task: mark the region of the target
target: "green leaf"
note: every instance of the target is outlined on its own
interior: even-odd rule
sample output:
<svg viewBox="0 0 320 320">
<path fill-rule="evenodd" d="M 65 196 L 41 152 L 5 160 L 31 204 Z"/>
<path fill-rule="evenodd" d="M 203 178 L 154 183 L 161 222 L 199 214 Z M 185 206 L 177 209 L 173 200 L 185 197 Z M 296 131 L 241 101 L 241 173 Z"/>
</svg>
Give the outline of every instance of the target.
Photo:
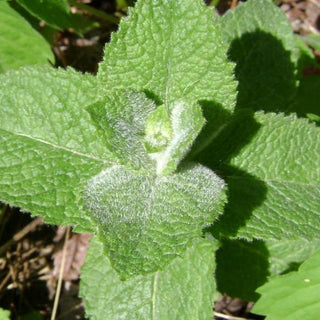
<svg viewBox="0 0 320 320">
<path fill-rule="evenodd" d="M 315 122 L 319 125 L 320 123 L 320 116 L 310 113 L 307 113 L 306 115 L 309 120 Z"/>
<path fill-rule="evenodd" d="M 11 311 L 7 310 L 0 308 L 0 320 L 10 320 L 10 312 Z"/>
<path fill-rule="evenodd" d="M 217 265 L 215 273 L 215 277 L 218 291 L 227 295 L 249 301 L 256 301 L 259 295 L 254 291 L 260 286 L 266 282 L 269 274 L 269 270 L 268 251 L 266 246 L 263 241 L 259 240 L 248 241 L 239 239 L 235 240 L 230 240 L 224 239 L 216 253 L 216 261 Z"/>
<path fill-rule="evenodd" d="M 112 96 L 90 106 L 88 109 L 99 130 L 101 131 L 105 138 L 105 142 L 110 150 L 119 157 L 119 162 L 125 165 L 131 166 L 138 169 L 151 167 L 151 159 L 148 155 L 143 145 L 142 140 L 145 130 L 145 122 L 147 117 L 156 107 L 155 103 L 151 100 L 146 98 L 145 94 L 132 91 L 123 92 L 119 91 L 112 94 Z"/>
<path fill-rule="evenodd" d="M 319 147 L 320 129 L 304 119 L 297 119 L 294 115 L 286 117 L 282 115 L 257 113 L 251 123 L 243 117 L 224 130 L 211 147 L 219 156 L 212 155 L 202 162 L 209 164 L 217 170 L 222 171 L 228 186 L 228 204 L 223 215 L 214 226 L 214 232 L 218 235 L 227 235 L 244 238 L 273 239 L 319 239 L 320 225 L 319 221 L 320 209 L 320 169 L 319 165 L 320 159 Z M 257 132 L 250 132 L 249 127 L 254 128 L 256 120 Z M 246 133 L 252 135 L 245 137 Z M 238 149 L 241 144 L 242 149 Z M 221 158 L 222 154 L 226 158 Z"/>
<path fill-rule="evenodd" d="M 121 21 L 118 32 L 112 35 L 111 43 L 106 46 L 104 61 L 100 65 L 98 76 L 100 82 L 106 89 L 113 88 L 132 88 L 138 91 L 146 91 L 157 100 L 159 105 L 164 104 L 168 111 L 176 101 L 183 100 L 187 103 L 193 104 L 199 100 L 207 100 L 214 101 L 230 111 L 234 108 L 236 83 L 233 79 L 233 65 L 227 61 L 225 53 L 227 48 L 221 43 L 219 24 L 214 22 L 213 9 L 205 6 L 202 0 L 145 0 L 137 2 L 135 8 L 129 11 L 129 17 Z"/>
<path fill-rule="evenodd" d="M 315 49 L 315 50 L 320 51 L 320 36 L 319 34 L 311 33 L 302 38 L 306 44 L 307 44 Z"/>
<path fill-rule="evenodd" d="M 171 140 L 169 137 L 166 147 L 162 150 L 151 154 L 151 157 L 157 162 L 157 174 L 167 174 L 172 173 L 176 170 L 179 163 L 189 150 L 192 144 L 201 130 L 204 123 L 204 120 L 201 109 L 199 105 L 191 105 L 181 101 L 179 101 L 174 103 L 169 112 L 169 120 L 171 131 Z M 149 129 L 151 132 L 151 125 L 149 125 Z M 150 136 L 146 135 L 147 140 Z M 164 118 L 162 114 L 160 118 Z M 152 126 L 156 126 L 154 122 Z M 154 119 L 159 121 L 161 119 Z"/>
<path fill-rule="evenodd" d="M 311 76 L 307 76 L 301 79 L 300 84 L 298 90 L 294 108 L 299 115 L 305 116 L 310 113 L 320 116 L 320 93 L 318 89 L 320 85 L 320 75 L 313 75 Z"/>
<path fill-rule="evenodd" d="M 275 111 L 280 110 L 285 111 L 295 96 L 296 82 L 296 76 L 295 72 L 296 64 L 300 54 L 297 41 L 291 27 L 284 14 L 271 0 L 250 0 L 244 3 L 241 2 L 234 10 L 230 10 L 221 20 L 222 24 L 222 32 L 223 40 L 229 45 L 229 57 L 236 63 L 235 74 L 239 82 L 237 108 L 251 108 L 254 110 L 262 109 L 268 111 Z"/>
<path fill-rule="evenodd" d="M 81 195 L 87 180 L 99 172 L 111 162 L 116 163 L 93 124 L 84 107 L 99 98 L 94 77 L 77 73 L 71 70 L 44 68 L 26 68 L 0 75 L 1 90 L 0 95 L 1 116 L 0 121 L 0 200 L 18 206 L 34 215 L 44 215 L 47 222 L 68 225 L 77 225 L 84 230 L 92 230 L 81 204 Z"/>
<path fill-rule="evenodd" d="M 176 170 L 179 163 L 190 148 L 204 124 L 204 120 L 200 106 L 187 104 L 183 101 L 176 101 L 167 111 L 164 105 L 157 107 L 153 101 L 146 98 L 145 94 L 132 91 L 121 92 L 121 90 L 112 94 L 112 97 L 106 98 L 102 101 L 90 106 L 88 109 L 99 130 L 104 134 L 107 146 L 118 156 L 120 162 L 125 165 L 138 169 L 151 169 L 153 165 L 152 160 L 156 161 L 156 168 L 157 174 L 167 174 L 172 173 Z"/>
<path fill-rule="evenodd" d="M 318 63 L 316 58 L 312 50 L 307 45 L 303 40 L 301 36 L 297 34 L 295 34 L 296 41 L 297 47 L 299 50 L 299 54 L 297 66 L 298 70 L 298 76 L 299 80 L 303 77 L 304 73 L 308 68 L 312 67 L 317 68 Z"/>
<path fill-rule="evenodd" d="M 18 68 L 22 66 L 29 65 L 40 64 L 44 65 L 54 61 L 54 56 L 49 45 L 42 36 L 31 27 L 26 20 L 10 7 L 6 1 L 0 1 L 0 27 L 1 31 L 0 36 L 0 72 L 3 72 L 12 69 Z"/>
<path fill-rule="evenodd" d="M 139 276 L 126 281 L 121 281 L 103 253 L 103 245 L 97 238 L 93 238 L 87 255 L 86 262 L 82 269 L 81 276 L 81 295 L 85 297 L 85 304 L 86 312 L 91 320 L 137 319 L 144 320 L 155 319 L 159 320 L 176 319 L 212 319 L 213 315 L 212 309 L 215 287 L 212 275 L 215 266 L 214 255 L 215 244 L 203 239 L 196 242 L 185 253 L 183 257 L 177 258 L 163 270 L 146 276 Z"/>
<path fill-rule="evenodd" d="M 70 9 L 69 5 L 67 0 L 45 0 L 47 1 L 39 0 L 31 0 L 33 1 L 25 0 L 17 0 L 18 3 L 33 15 L 39 19 L 44 21 L 51 26 L 62 30 L 67 28 L 72 27 Z"/>
<path fill-rule="evenodd" d="M 249 301 L 256 301 L 259 296 L 256 291 L 258 287 L 262 285 L 275 276 L 297 270 L 300 265 L 320 248 L 320 240 L 309 241 L 304 239 L 294 240 L 279 240 L 272 239 L 264 241 L 255 239 L 251 241 L 247 241 L 242 239 L 222 239 L 220 248 L 216 251 L 216 261 L 217 265 L 215 275 L 218 291 L 227 295 Z"/>
<path fill-rule="evenodd" d="M 146 149 L 149 153 L 156 153 L 161 151 L 168 146 L 169 143 L 172 138 L 172 126 L 170 118 L 168 112 L 165 107 L 165 105 L 161 105 L 148 116 L 146 120 L 145 129 L 145 137 L 144 142 Z"/>
<path fill-rule="evenodd" d="M 266 241 L 266 245 L 268 249 L 269 253 L 269 265 L 270 275 L 274 276 L 283 273 L 296 270 L 301 264 L 303 262 L 316 252 L 320 247 L 320 240 L 316 240 L 310 241 L 304 239 L 294 240 L 273 240 L 271 239 Z"/>
<path fill-rule="evenodd" d="M 182 166 L 173 174 L 183 157 L 187 153 L 204 122 L 200 107 L 194 99 L 211 97 L 203 94 L 207 83 L 202 83 L 198 90 L 202 92 L 200 96 L 190 95 L 185 91 L 185 97 L 171 100 L 174 96 L 169 92 L 174 86 L 168 83 L 169 79 L 163 79 L 167 85 L 163 88 L 170 97 L 165 106 L 173 133 L 165 148 L 156 156 L 147 153 L 146 140 L 149 136 L 150 122 L 145 123 L 157 106 L 161 108 L 157 94 L 151 93 L 148 86 L 142 86 L 144 94 L 122 87 L 116 82 L 112 84 L 113 90 L 101 91 L 101 82 L 92 77 L 75 73 L 70 70 L 26 69 L 9 75 L 3 79 L 0 103 L 4 116 L 0 121 L 1 139 L 1 188 L 0 199 L 29 211 L 36 215 L 44 215 L 47 222 L 77 225 L 77 230 L 92 231 L 96 228 L 95 221 L 103 231 L 105 238 L 105 248 L 110 255 L 113 264 L 123 277 L 158 270 L 183 253 L 193 239 L 201 236 L 202 227 L 212 222 L 221 209 L 220 192 L 224 185 L 223 181 L 208 169 L 196 165 Z M 210 47 L 213 51 L 212 62 L 206 61 L 205 68 L 212 66 L 214 72 L 208 74 L 230 81 L 218 89 L 234 88 L 231 71 L 232 65 L 227 64 L 219 39 Z M 208 23 L 210 11 L 200 2 L 196 6 L 196 16 L 192 11 L 192 18 Z M 143 16 L 141 9 L 156 10 L 158 16 L 167 19 L 166 15 L 150 2 L 145 6 L 141 1 L 133 17 Z M 170 1 L 174 9 L 171 13 L 183 20 L 187 11 L 180 12 L 175 2 Z M 91 215 L 87 216 L 87 210 L 83 205 L 83 191 L 87 185 L 85 196 Z M 169 58 L 159 70 L 176 61 Z M 122 223 L 115 219 L 120 216 L 131 222 Z M 218 37 L 218 32 L 210 22 L 210 29 Z M 196 3 L 184 2 L 189 10 Z M 187 67 L 186 77 L 194 83 Z M 152 159 L 161 164 L 157 171 Z M 204 25 L 197 31 L 200 35 L 204 30 Z M 126 97 L 122 95 L 124 90 L 129 90 Z M 149 15 L 149 24 L 155 20 Z M 149 161 L 154 167 L 145 165 Z M 135 23 L 132 19 L 131 31 Z M 216 70 L 213 62 L 219 66 Z M 122 24 L 128 25 L 128 20 Z M 107 98 L 103 97 L 108 92 Z"/>
<path fill-rule="evenodd" d="M 320 288 L 320 271 L 319 267 L 320 263 L 320 251 L 319 251 L 301 265 L 298 272 L 294 272 L 269 280 L 271 281 L 258 289 L 258 293 L 260 293 L 261 297 L 255 305 L 253 309 L 253 312 L 267 315 L 267 319 L 274 320 L 296 320 L 300 319 L 311 320 L 320 313 L 320 304 L 319 300 Z"/>
<path fill-rule="evenodd" d="M 114 166 L 103 171 L 89 181 L 84 197 L 86 205 L 94 218 L 98 223 L 103 234 L 104 244 L 114 268 L 120 273 L 123 278 L 138 274 L 143 274 L 161 269 L 177 256 L 182 255 L 193 239 L 201 236 L 203 226 L 212 222 L 220 211 L 223 198 L 221 191 L 224 186 L 224 182 L 211 171 L 199 165 L 192 165 L 188 164 L 175 174 L 162 176 L 158 176 L 154 173 L 134 171 L 123 166 Z"/>
</svg>

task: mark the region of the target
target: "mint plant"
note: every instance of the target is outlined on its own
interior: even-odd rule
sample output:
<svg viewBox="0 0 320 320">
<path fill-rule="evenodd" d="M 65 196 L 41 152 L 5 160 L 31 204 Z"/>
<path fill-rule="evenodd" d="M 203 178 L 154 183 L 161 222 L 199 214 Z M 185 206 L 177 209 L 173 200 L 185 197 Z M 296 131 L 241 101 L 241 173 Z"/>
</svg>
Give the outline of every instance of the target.
<svg viewBox="0 0 320 320">
<path fill-rule="evenodd" d="M 296 308 L 286 308 L 306 296 L 304 290 L 310 291 L 311 313 L 320 306 L 314 302 L 318 287 L 308 286 L 301 290 L 300 274 L 319 287 L 317 264 L 320 242 L 319 203 L 320 177 L 319 128 L 300 114 L 296 102 L 299 98 L 303 64 L 312 58 L 307 48 L 292 32 L 284 16 L 270 0 L 250 0 L 220 18 L 200 0 L 140 0 L 122 22 L 106 48 L 97 76 L 79 73 L 69 68 L 65 70 L 46 67 L 27 67 L 1 74 L 0 106 L 2 111 L 0 145 L 0 200 L 45 218 L 48 223 L 74 226 L 75 231 L 94 233 L 81 276 L 81 294 L 85 299 L 86 312 L 91 319 L 213 319 L 212 306 L 219 292 L 255 301 L 260 297 L 255 310 L 280 320 L 278 310 L 287 310 L 288 319 L 297 319 Z M 288 279 L 298 293 L 293 299 L 279 292 L 279 305 L 273 310 L 268 296 Z M 237 264 L 238 271 L 247 276 L 233 282 L 226 271 L 229 264 Z M 295 263 L 300 264 L 305 261 L 298 273 L 282 276 Z M 255 262 L 247 274 L 250 259 Z"/>
</svg>

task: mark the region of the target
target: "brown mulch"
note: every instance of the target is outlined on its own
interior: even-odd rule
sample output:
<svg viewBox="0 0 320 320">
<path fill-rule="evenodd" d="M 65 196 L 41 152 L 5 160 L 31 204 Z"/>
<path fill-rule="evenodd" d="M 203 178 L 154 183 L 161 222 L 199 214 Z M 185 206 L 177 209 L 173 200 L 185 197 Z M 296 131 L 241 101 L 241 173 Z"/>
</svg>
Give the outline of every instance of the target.
<svg viewBox="0 0 320 320">
<path fill-rule="evenodd" d="M 70 237 L 65 241 L 66 228 L 51 226 L 43 223 L 41 218 L 31 218 L 29 214 L 21 213 L 17 209 L 2 205 L 1 226 L 5 226 L 0 235 L 0 307 L 11 310 L 13 320 L 21 316 L 37 310 L 38 316 L 42 315 L 41 319 L 49 319 L 55 294 L 60 271 L 63 246 L 66 246 L 66 257 L 62 276 L 63 286 L 59 307 L 59 319 L 84 319 L 84 312 L 82 300 L 78 297 L 80 269 L 84 261 L 86 252 L 91 235 L 87 233 L 79 234 L 71 233 Z"/>
</svg>

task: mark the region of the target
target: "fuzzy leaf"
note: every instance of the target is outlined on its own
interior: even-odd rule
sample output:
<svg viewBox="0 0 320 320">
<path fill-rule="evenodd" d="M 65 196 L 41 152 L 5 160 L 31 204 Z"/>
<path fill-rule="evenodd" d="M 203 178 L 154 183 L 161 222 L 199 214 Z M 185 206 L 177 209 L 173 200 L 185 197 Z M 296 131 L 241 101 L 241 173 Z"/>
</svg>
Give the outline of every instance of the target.
<svg viewBox="0 0 320 320">
<path fill-rule="evenodd" d="M 121 281 L 103 253 L 103 245 L 96 237 L 91 240 L 91 245 L 87 254 L 87 259 L 81 273 L 81 295 L 85 297 L 85 306 L 87 314 L 91 320 L 137 319 L 144 320 L 155 319 L 159 320 L 176 319 L 196 319 L 209 320 L 213 318 L 212 307 L 215 287 L 212 275 L 214 268 L 214 244 L 207 240 L 200 240 L 187 250 L 183 256 L 176 259 L 163 270 L 149 275 L 136 277 L 126 281 Z"/>
<path fill-rule="evenodd" d="M 164 104 L 168 110 L 174 102 L 182 99 L 187 103 L 194 104 L 198 99 L 214 101 L 229 110 L 233 109 L 235 102 L 235 94 L 236 84 L 233 80 L 233 65 L 227 61 L 225 53 L 227 48 L 221 43 L 219 25 L 214 19 L 212 8 L 207 8 L 201 0 L 145 0 L 137 2 L 135 8 L 129 11 L 129 17 L 121 21 L 118 33 L 112 35 L 111 43 L 106 46 L 104 61 L 100 65 L 98 76 L 100 83 L 106 88 L 131 88 L 150 93 L 160 104 Z"/>
<path fill-rule="evenodd" d="M 145 130 L 145 123 L 148 116 L 156 107 L 153 101 L 149 99 L 142 93 L 130 91 L 125 92 L 119 91 L 114 93 L 111 97 L 105 99 L 87 108 L 99 130 L 103 133 L 107 146 L 119 157 L 119 162 L 137 169 L 150 167 L 151 161 L 143 145 L 142 140 Z"/>
<path fill-rule="evenodd" d="M 221 191 L 224 185 L 223 181 L 211 171 L 199 165 L 190 165 L 171 175 L 159 176 L 151 172 L 141 172 L 128 169 L 123 166 L 114 166 L 102 172 L 89 181 L 85 194 L 85 202 L 92 215 L 99 224 L 104 240 L 105 247 L 110 257 L 112 265 L 120 273 L 123 278 L 134 275 L 152 272 L 162 268 L 175 257 L 182 254 L 194 238 L 201 236 L 201 231 L 203 226 L 212 222 L 221 208 Z"/>
<path fill-rule="evenodd" d="M 7 1 L 0 1 L 0 73 L 11 69 L 15 69 L 27 65 L 41 64 L 44 65 L 54 61 L 54 56 L 49 45 L 41 35 L 31 27 L 27 21 L 8 5 Z M 24 33 L 20 33 L 22 29 Z"/>
<path fill-rule="evenodd" d="M 141 169 L 152 168 L 152 160 L 156 161 L 156 168 L 157 174 L 167 174 L 172 173 L 176 170 L 179 163 L 190 148 L 201 129 L 204 123 L 200 106 L 196 105 L 190 105 L 182 101 L 175 102 L 172 107 L 167 110 L 164 105 L 157 107 L 153 101 L 146 98 L 145 94 L 132 91 L 118 91 L 108 98 L 89 107 L 88 110 L 99 129 L 104 134 L 108 147 L 119 157 L 119 162 L 137 169 Z"/>
<path fill-rule="evenodd" d="M 172 137 L 163 151 L 160 151 L 153 155 L 153 159 L 155 159 L 157 163 L 157 174 L 165 174 L 172 173 L 176 170 L 179 163 L 190 148 L 202 128 L 204 121 L 200 106 L 187 104 L 182 101 L 179 101 L 174 103 L 172 108 L 170 108 L 169 114 L 172 133 Z"/>
<path fill-rule="evenodd" d="M 219 155 L 208 157 L 203 162 L 223 172 L 228 185 L 228 204 L 223 215 L 214 226 L 216 234 L 247 238 L 270 239 L 320 239 L 320 225 L 319 221 L 320 213 L 320 169 L 319 165 L 320 159 L 320 129 L 304 119 L 297 119 L 294 115 L 286 117 L 282 115 L 257 113 L 253 120 L 241 119 L 224 131 L 211 147 Z M 225 164 L 221 166 L 222 155 L 226 156 L 224 160 Z M 255 125 L 256 120 L 255 132 L 250 132 Z M 250 140 L 249 144 L 242 144 L 247 142 L 243 139 Z M 244 136 L 251 133 L 250 137 Z M 239 145 L 244 145 L 240 150 Z"/>
<path fill-rule="evenodd" d="M 0 200 L 18 206 L 34 215 L 42 215 L 46 217 L 46 221 L 52 223 L 78 225 L 83 226 L 83 230 L 91 230 L 91 224 L 86 223 L 88 219 L 81 209 L 81 195 L 87 180 L 99 172 L 111 162 L 115 163 L 110 152 L 105 146 L 104 142 L 91 122 L 90 117 L 85 109 L 86 105 L 98 99 L 94 77 L 77 73 L 70 69 L 66 70 L 46 68 L 26 68 L 13 72 L 9 72 L 0 77 L 1 90 L 0 95 L 1 116 L 0 121 Z"/>
<path fill-rule="evenodd" d="M 222 17 L 222 32 L 223 40 L 229 45 L 229 57 L 236 63 L 235 74 L 238 81 L 239 81 L 237 107 L 242 108 L 251 108 L 255 110 L 263 109 L 269 111 L 276 111 L 280 110 L 285 111 L 295 96 L 296 84 L 296 75 L 295 73 L 296 65 L 300 52 L 297 41 L 292 29 L 283 12 L 270 0 L 250 0 L 244 3 L 240 2 L 239 6 L 232 10 Z"/>
<path fill-rule="evenodd" d="M 319 251 L 301 265 L 298 272 L 293 272 L 270 280 L 270 282 L 264 285 L 257 290 L 261 295 L 261 297 L 255 305 L 253 310 L 254 312 L 267 315 L 267 319 L 274 320 L 298 320 L 302 318 L 306 320 L 313 320 L 315 316 L 320 313 L 320 304 L 319 300 L 320 292 L 320 271 L 319 267 L 320 263 L 320 251 Z"/>
<path fill-rule="evenodd" d="M 188 0 L 180 1 L 185 6 L 176 6 L 176 2 L 170 0 L 172 19 L 182 26 L 189 18 L 192 28 L 203 24 L 195 33 L 192 40 L 198 48 L 199 54 L 193 62 L 187 59 L 186 64 L 177 56 L 178 52 L 170 53 L 171 45 L 164 48 L 168 51 L 168 56 L 158 69 L 160 82 L 154 82 L 150 87 L 141 83 L 140 78 L 130 80 L 123 65 L 122 77 L 118 81 L 102 83 L 102 70 L 97 83 L 93 77 L 80 75 L 70 71 L 26 70 L 11 75 L 4 81 L 0 104 L 5 114 L 0 124 L 3 156 L 1 170 L 2 199 L 36 215 L 45 215 L 50 223 L 76 224 L 82 230 L 93 230 L 95 224 L 89 226 L 87 220 L 91 220 L 82 204 L 82 191 L 86 183 L 86 200 L 89 208 L 94 209 L 91 215 L 104 231 L 106 251 L 110 254 L 113 264 L 123 276 L 151 272 L 163 267 L 177 256 L 183 254 L 192 239 L 201 236 L 202 226 L 212 222 L 221 208 L 220 192 L 225 184 L 214 173 L 200 166 L 178 168 L 177 174 L 172 174 L 190 147 L 201 128 L 204 121 L 196 99 L 210 98 L 228 102 L 225 107 L 232 110 L 235 85 L 232 79 L 232 66 L 226 60 L 216 28 L 212 23 L 210 11 L 200 0 L 196 2 Z M 156 95 L 160 92 L 150 92 L 161 87 L 167 98 L 164 104 L 169 116 L 172 129 L 172 136 L 163 152 L 163 160 L 158 174 L 143 161 L 139 162 L 142 158 L 152 159 L 151 155 L 145 154 L 146 120 L 161 99 Z M 168 19 L 164 11 L 168 9 L 166 1 L 157 3 L 140 1 L 130 17 L 122 22 L 122 29 L 128 27 L 133 33 L 136 27 L 150 32 L 149 28 L 155 21 L 153 13 L 160 19 Z M 169 24 L 168 29 L 179 43 L 181 52 L 185 54 L 184 33 L 175 34 Z M 135 92 L 125 98 L 121 94 L 131 87 L 143 89 L 144 94 Z M 95 196 L 91 191 L 100 186 L 94 185 L 98 181 L 102 182 L 103 191 Z M 212 31 L 213 35 L 204 50 L 202 40 Z M 115 219 L 119 215 L 128 219 L 131 223 L 120 223 Z M 170 78 L 162 76 L 170 64 L 174 73 L 169 72 Z M 145 64 L 155 63 L 154 54 L 143 56 L 151 60 Z M 106 51 L 119 52 L 114 42 Z M 231 89 L 231 95 L 222 99 L 223 90 Z M 222 80 L 213 87 L 208 86 L 214 79 Z M 160 30 L 159 37 L 167 37 L 168 31 Z M 121 185 L 121 179 L 128 179 L 133 183 Z M 197 68 L 189 68 L 189 63 L 200 63 Z M 129 164 L 128 160 L 137 159 L 138 165 Z M 175 86 L 179 78 L 184 87 Z M 122 120 L 126 124 L 124 129 L 118 126 Z M 155 56 L 162 63 L 163 54 Z M 141 51 L 146 49 L 140 38 Z M 177 69 L 175 64 L 180 61 L 182 67 Z M 101 90 L 101 86 L 109 86 L 107 91 Z M 142 224 L 141 215 L 148 218 Z M 135 19 L 139 19 L 139 25 L 135 26 Z M 150 49 L 162 49 L 162 45 Z M 196 95 L 195 85 L 200 94 Z M 119 207 L 119 199 L 124 201 Z M 120 209 L 115 214 L 114 207 Z M 155 239 L 150 246 L 150 238 Z M 126 42 L 134 40 L 127 37 Z M 84 182 L 94 176 L 88 183 Z"/>
</svg>

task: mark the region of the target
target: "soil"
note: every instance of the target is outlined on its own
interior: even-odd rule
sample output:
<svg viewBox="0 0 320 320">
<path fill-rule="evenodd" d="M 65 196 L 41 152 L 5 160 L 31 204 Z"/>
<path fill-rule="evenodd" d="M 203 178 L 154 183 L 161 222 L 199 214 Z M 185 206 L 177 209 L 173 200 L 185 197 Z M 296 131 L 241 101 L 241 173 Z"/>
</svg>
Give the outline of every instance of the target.
<svg viewBox="0 0 320 320">
<path fill-rule="evenodd" d="M 2 213 L 0 217 L 0 306 L 11 311 L 12 319 L 40 319 L 44 320 L 50 318 L 60 270 L 62 250 L 65 245 L 67 249 L 66 266 L 62 275 L 63 283 L 57 318 L 61 320 L 85 319 L 82 299 L 78 298 L 80 268 L 85 258 L 85 254 L 88 247 L 89 234 L 74 234 L 71 229 L 45 225 L 40 218 L 32 218 L 26 213 L 20 213 L 18 208 L 13 208 L 0 203 L 0 209 Z M 105 43 L 109 41 L 111 32 L 117 29 L 117 25 L 105 17 L 101 18 L 94 17 L 101 25 L 87 33 L 81 38 L 71 30 L 55 33 L 53 41 L 53 46 L 57 61 L 56 66 L 66 67 L 71 66 L 80 71 L 96 74 L 98 64 L 101 60 Z M 305 35 L 311 32 L 320 33 L 320 0 L 303 1 L 299 0 L 284 0 L 277 3 L 287 16 L 297 34 Z M 231 298 L 223 295 L 215 305 L 216 319 L 226 319 L 223 314 L 240 318 L 253 319 L 264 319 L 260 316 L 251 314 L 252 303 Z M 81 0 L 81 2 L 103 12 L 118 18 L 126 14 L 126 8 L 117 8 L 116 1 L 90 0 Z M 231 0 L 220 0 L 217 7 L 220 14 L 237 5 L 239 1 Z M 76 11 L 83 13 L 80 8 L 72 7 Z M 209 5 L 214 1 L 205 1 Z M 319 52 L 313 52 L 318 57 Z"/>
</svg>

